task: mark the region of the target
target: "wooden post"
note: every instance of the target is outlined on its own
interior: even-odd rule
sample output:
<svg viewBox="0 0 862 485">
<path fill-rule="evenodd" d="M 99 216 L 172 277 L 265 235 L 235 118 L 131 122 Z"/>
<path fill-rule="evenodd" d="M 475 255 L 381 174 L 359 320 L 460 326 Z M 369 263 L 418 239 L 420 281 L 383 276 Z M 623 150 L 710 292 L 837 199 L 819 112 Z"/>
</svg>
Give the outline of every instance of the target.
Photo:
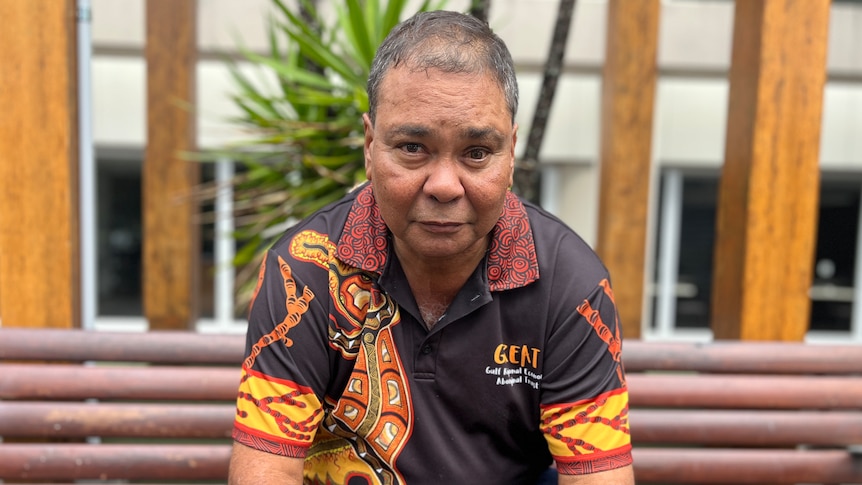
<svg viewBox="0 0 862 485">
<path fill-rule="evenodd" d="M 653 109 L 657 72 L 656 62 L 660 4 L 659 0 L 609 0 L 608 5 L 606 55 L 603 76 L 601 136 L 599 220 L 597 242 L 597 251 L 609 269 L 625 338 L 640 338 L 644 297 L 644 270 L 646 254 L 647 212 L 651 172 L 651 148 Z"/>
<path fill-rule="evenodd" d="M 200 177 L 198 163 L 186 160 L 183 154 L 194 150 L 196 143 L 195 112 L 196 26 L 196 0 L 146 0 L 147 113 L 147 144 L 143 170 L 143 212 L 144 228 L 143 251 L 143 286 L 145 315 L 151 329 L 190 329 L 196 322 L 200 255 L 199 228 L 195 222 L 197 207 L 191 194 Z"/>
<path fill-rule="evenodd" d="M 803 340 L 809 324 L 810 302 L 809 295 L 816 240 L 819 182 L 819 148 L 830 4 L 829 0 L 761 0 L 736 2 L 725 157 L 719 195 L 712 303 L 712 327 L 716 338 L 751 340 Z"/>
<path fill-rule="evenodd" d="M 4 51 L 0 58 L 0 106 L 4 107 L 0 120 L 0 293 L 2 325 L 20 327 L 76 327 L 80 325 L 78 229 L 78 161 L 76 4 L 74 0 L 2 0 L 0 4 L 0 45 Z"/>
</svg>

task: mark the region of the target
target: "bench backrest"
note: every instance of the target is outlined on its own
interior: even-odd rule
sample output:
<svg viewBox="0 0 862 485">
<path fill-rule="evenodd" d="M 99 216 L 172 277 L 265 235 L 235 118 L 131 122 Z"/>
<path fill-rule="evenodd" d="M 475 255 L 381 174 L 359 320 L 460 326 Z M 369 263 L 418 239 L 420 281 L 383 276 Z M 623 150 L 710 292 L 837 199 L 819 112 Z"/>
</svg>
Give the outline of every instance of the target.
<svg viewBox="0 0 862 485">
<path fill-rule="evenodd" d="M 100 479 L 222 481 L 226 479 L 234 405 L 244 347 L 244 336 L 168 332 L 124 333 L 0 328 L 0 479 L 55 480 Z M 623 353 L 631 399 L 630 418 L 638 483 L 845 483 L 862 482 L 862 466 L 853 446 L 862 444 L 862 346 L 724 342 L 703 344 L 626 341 Z"/>
</svg>

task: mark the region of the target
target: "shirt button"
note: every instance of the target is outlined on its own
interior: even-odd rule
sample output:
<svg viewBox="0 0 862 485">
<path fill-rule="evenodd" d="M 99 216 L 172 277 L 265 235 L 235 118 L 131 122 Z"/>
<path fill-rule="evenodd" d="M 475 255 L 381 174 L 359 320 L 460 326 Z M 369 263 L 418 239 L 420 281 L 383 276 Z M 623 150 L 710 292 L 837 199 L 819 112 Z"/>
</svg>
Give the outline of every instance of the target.
<svg viewBox="0 0 862 485">
<path fill-rule="evenodd" d="M 421 353 L 426 355 L 431 353 L 432 351 L 433 350 L 431 345 L 426 345 L 421 349 Z"/>
</svg>

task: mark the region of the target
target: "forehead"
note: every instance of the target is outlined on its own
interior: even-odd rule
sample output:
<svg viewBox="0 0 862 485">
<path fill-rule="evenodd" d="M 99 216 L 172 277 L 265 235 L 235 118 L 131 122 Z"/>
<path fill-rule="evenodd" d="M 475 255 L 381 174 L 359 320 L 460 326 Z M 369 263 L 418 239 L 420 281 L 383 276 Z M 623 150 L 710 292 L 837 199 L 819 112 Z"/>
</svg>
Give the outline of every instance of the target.
<svg viewBox="0 0 862 485">
<path fill-rule="evenodd" d="M 377 109 L 377 116 L 394 116 L 402 118 L 412 115 L 437 116 L 451 115 L 463 118 L 480 116 L 485 117 L 501 117 L 511 122 L 511 116 L 503 90 L 493 75 L 487 72 L 448 72 L 437 69 L 416 69 L 401 65 L 388 70 L 380 85 Z"/>
</svg>

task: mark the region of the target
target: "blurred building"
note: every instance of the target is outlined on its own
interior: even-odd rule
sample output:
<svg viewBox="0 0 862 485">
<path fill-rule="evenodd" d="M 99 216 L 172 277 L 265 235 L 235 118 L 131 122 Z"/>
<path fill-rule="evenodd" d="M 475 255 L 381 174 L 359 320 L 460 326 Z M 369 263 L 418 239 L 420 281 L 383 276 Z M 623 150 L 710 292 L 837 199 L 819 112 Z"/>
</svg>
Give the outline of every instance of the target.
<svg viewBox="0 0 862 485">
<path fill-rule="evenodd" d="M 723 163 L 734 4 L 728 0 L 663 0 L 661 11 L 658 57 L 659 72 L 653 126 L 653 197 L 650 203 L 648 275 L 652 283 L 647 290 L 644 337 L 709 339 L 710 295 L 719 170 Z M 146 328 L 141 307 L 141 167 L 146 139 L 145 0 L 92 0 L 93 62 L 93 121 L 98 187 L 98 328 Z M 809 340 L 862 341 L 862 185 L 862 3 L 835 0 L 832 5 L 828 52 L 828 79 L 824 97 L 821 143 L 822 181 Z M 599 0 L 578 0 L 562 73 L 542 151 L 542 205 L 563 219 L 592 244 L 596 238 L 601 79 L 605 48 L 606 2 Z M 239 39 L 250 49 L 265 51 L 265 19 L 271 7 L 269 0 L 198 0 L 197 118 L 199 147 L 215 147 L 243 136 L 227 121 L 236 111 L 228 96 L 234 89 L 220 56 L 236 49 Z M 519 116 L 522 150 L 538 95 L 558 2 L 549 0 L 495 0 L 489 22 L 511 47 L 520 80 L 521 104 Z M 245 322 L 230 310 L 232 268 L 215 263 L 218 256 L 229 257 L 230 240 L 225 232 L 209 226 L 204 228 L 202 319 L 198 328 L 242 331 Z M 204 178 L 219 177 L 215 167 L 206 167 Z M 663 300 L 672 311 L 658 312 Z M 658 274 L 662 264 L 675 271 Z M 661 254 L 670 255 L 673 261 L 659 260 Z M 457 9 L 467 2 L 450 2 Z"/>
</svg>

